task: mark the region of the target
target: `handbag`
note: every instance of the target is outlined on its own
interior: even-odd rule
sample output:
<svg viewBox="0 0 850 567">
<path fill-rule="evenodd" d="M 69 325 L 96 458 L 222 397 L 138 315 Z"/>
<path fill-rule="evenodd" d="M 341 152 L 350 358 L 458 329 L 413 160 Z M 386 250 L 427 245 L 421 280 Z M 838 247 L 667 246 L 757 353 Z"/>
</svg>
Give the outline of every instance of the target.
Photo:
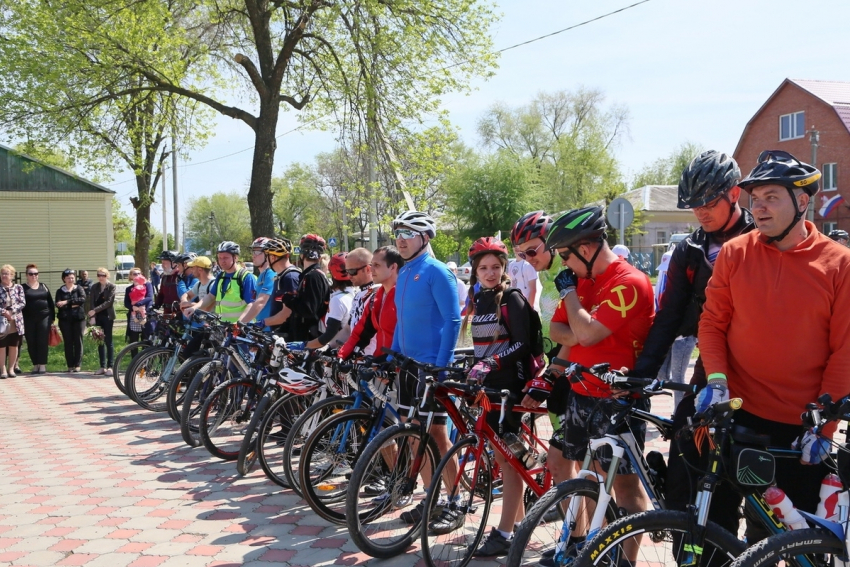
<svg viewBox="0 0 850 567">
<path fill-rule="evenodd" d="M 62 343 L 62 337 L 55 324 L 50 326 L 48 340 L 48 346 L 53 347 L 57 346 Z"/>
<path fill-rule="evenodd" d="M 0 316 L 0 338 L 5 337 L 10 332 L 10 328 L 9 321 L 4 317 Z"/>
</svg>

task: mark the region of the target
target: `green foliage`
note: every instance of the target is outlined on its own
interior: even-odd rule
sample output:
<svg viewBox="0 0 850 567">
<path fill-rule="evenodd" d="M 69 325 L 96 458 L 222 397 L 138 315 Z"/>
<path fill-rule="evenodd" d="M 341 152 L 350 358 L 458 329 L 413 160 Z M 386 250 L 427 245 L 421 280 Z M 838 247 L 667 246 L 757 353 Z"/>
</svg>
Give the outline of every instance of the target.
<svg viewBox="0 0 850 567">
<path fill-rule="evenodd" d="M 191 235 L 193 239 L 214 251 L 221 241 L 229 240 L 240 244 L 244 256 L 253 240 L 247 203 L 244 194 L 234 191 L 228 193 L 218 192 L 205 196 L 192 199 L 188 202 L 184 224 L 187 235 Z"/>
<path fill-rule="evenodd" d="M 49 165 L 62 169 L 71 173 L 75 173 L 74 168 L 75 167 L 74 160 L 66 153 L 58 149 L 49 147 L 34 141 L 30 140 L 15 145 L 13 150 Z"/>
<path fill-rule="evenodd" d="M 692 160 L 704 150 L 700 145 L 690 142 L 685 142 L 673 151 L 669 156 L 658 159 L 644 167 L 631 181 L 630 186 L 634 189 L 648 185 L 678 185 L 682 173 Z"/>
<path fill-rule="evenodd" d="M 113 196 L 112 205 L 113 240 L 116 246 L 119 242 L 124 242 L 128 244 L 128 254 L 133 254 L 135 249 L 135 243 L 133 237 L 133 233 L 134 221 L 121 207 L 117 197 Z"/>
</svg>

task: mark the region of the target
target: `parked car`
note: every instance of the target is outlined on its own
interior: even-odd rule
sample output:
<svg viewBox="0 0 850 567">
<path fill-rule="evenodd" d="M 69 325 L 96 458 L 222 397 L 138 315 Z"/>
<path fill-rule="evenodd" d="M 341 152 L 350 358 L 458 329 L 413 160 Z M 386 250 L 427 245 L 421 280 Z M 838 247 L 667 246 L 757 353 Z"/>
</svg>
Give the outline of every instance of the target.
<svg viewBox="0 0 850 567">
<path fill-rule="evenodd" d="M 244 262 L 244 267 L 250 271 L 252 274 L 254 271 L 254 266 L 253 262 Z"/>
<path fill-rule="evenodd" d="M 457 277 L 461 280 L 467 283 L 469 282 L 471 274 L 471 266 L 470 262 L 466 262 L 457 269 Z"/>
</svg>

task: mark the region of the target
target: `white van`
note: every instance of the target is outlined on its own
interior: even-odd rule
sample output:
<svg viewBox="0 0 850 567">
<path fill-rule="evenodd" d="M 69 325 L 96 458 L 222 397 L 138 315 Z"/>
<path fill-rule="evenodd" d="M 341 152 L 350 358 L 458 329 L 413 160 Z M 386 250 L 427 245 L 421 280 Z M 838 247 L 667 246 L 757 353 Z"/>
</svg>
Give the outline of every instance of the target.
<svg viewBox="0 0 850 567">
<path fill-rule="evenodd" d="M 135 261 L 133 255 L 116 255 L 115 270 L 115 275 L 116 281 L 124 279 L 128 279 L 130 270 L 135 266 Z"/>
</svg>

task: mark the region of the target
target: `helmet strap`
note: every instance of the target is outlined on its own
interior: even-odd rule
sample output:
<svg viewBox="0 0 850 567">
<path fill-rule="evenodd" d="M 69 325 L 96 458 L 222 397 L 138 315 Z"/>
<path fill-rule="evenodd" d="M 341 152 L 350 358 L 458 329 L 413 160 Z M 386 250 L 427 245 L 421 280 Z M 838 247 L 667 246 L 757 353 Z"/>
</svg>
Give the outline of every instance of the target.
<svg viewBox="0 0 850 567">
<path fill-rule="evenodd" d="M 600 253 L 602 248 L 602 239 L 597 241 L 599 245 L 593 255 L 589 261 L 584 258 L 580 253 L 577 247 L 572 245 L 567 248 L 585 265 L 587 270 L 586 279 L 593 279 L 592 273 L 592 269 L 596 259 Z"/>
<path fill-rule="evenodd" d="M 730 227 L 735 212 L 737 208 L 737 202 L 733 202 L 729 199 L 728 192 L 722 195 L 722 198 L 726 200 L 730 204 L 729 213 L 726 220 L 721 229 L 710 233 L 705 232 L 719 242 L 724 242 L 732 237 L 737 236 L 738 233 L 730 234 L 730 232 L 734 226 Z"/>
<path fill-rule="evenodd" d="M 419 234 L 422 235 L 422 239 L 423 243 L 411 258 L 411 260 L 419 256 L 427 247 L 429 243 L 425 240 L 424 235 L 425 234 L 420 232 Z"/>
<path fill-rule="evenodd" d="M 776 236 L 767 238 L 766 244 L 771 244 L 783 240 L 794 228 L 802 217 L 803 213 L 800 209 L 792 188 L 787 188 L 790 196 L 794 204 L 796 213 L 792 222 L 783 232 Z"/>
</svg>

